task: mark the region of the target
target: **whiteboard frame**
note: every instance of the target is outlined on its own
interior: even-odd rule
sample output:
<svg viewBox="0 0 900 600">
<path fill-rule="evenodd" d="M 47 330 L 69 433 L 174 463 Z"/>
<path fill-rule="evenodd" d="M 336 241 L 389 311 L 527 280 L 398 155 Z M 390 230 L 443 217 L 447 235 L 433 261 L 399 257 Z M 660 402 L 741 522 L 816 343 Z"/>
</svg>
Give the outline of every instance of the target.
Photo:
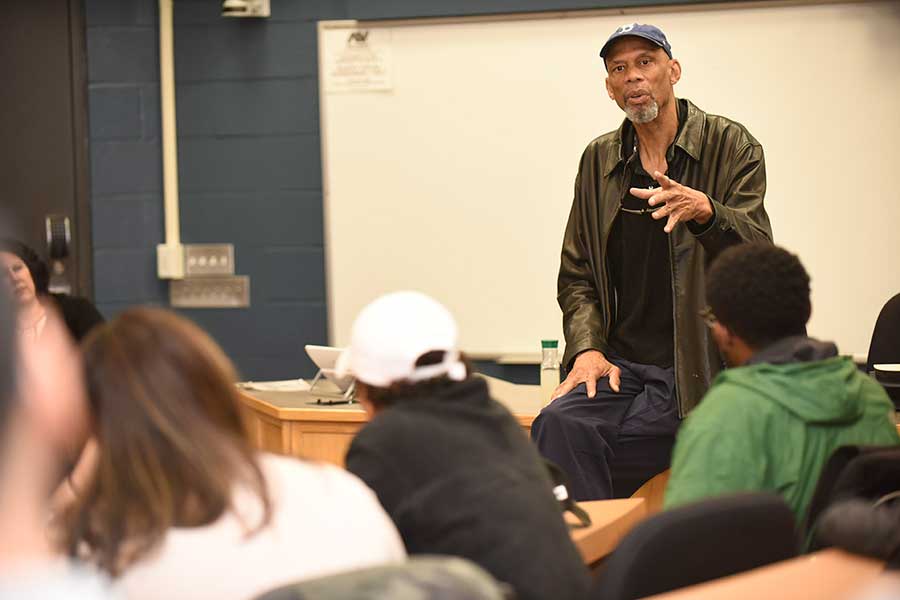
<svg viewBox="0 0 900 600">
<path fill-rule="evenodd" d="M 317 22 L 317 27 L 320 44 L 323 32 L 338 29 L 419 27 L 433 25 L 502 22 L 557 19 L 576 19 L 616 15 L 625 16 L 664 12 L 668 13 L 699 12 L 722 10 L 741 10 L 751 8 L 772 8 L 806 6 L 823 6 L 841 4 L 869 4 L 870 0 L 827 0 L 815 1 L 793 0 L 753 0 L 753 1 L 705 3 L 678 5 L 659 5 L 611 8 L 532 12 L 501 14 L 373 20 L 334 20 Z M 329 342 L 333 344 L 336 326 L 333 296 L 333 288 L 329 279 L 333 274 L 331 229 L 328 224 L 330 217 L 329 165 L 327 147 L 328 141 L 327 118 L 328 104 L 322 81 L 324 71 L 323 56 L 320 46 L 319 57 L 319 96 L 323 207 L 326 275 L 326 292 Z M 499 347 L 496 352 L 473 353 L 473 358 L 515 363 L 526 363 L 535 361 L 539 353 L 524 353 L 519 350 L 505 350 Z M 866 348 L 840 348 L 845 354 L 852 351 L 857 358 Z M 780 240 L 776 232 L 776 244 Z M 610 124 L 610 130 L 617 124 Z M 573 158 L 573 176 L 575 162 Z"/>
</svg>

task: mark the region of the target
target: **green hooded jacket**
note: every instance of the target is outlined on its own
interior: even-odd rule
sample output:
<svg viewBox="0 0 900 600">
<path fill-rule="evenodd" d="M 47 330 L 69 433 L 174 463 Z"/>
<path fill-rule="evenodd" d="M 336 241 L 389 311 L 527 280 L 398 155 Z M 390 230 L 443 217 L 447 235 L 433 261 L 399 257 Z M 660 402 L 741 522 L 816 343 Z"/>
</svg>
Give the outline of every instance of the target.
<svg viewBox="0 0 900 600">
<path fill-rule="evenodd" d="M 743 491 L 774 491 L 785 497 L 799 524 L 803 521 L 822 468 L 834 450 L 843 445 L 887 445 L 900 443 L 892 417 L 894 408 L 885 391 L 877 382 L 859 371 L 850 359 L 837 356 L 834 345 L 802 337 L 785 339 L 755 356 L 747 365 L 722 371 L 700 404 L 682 424 L 673 453 L 671 472 L 664 503 L 666 508 L 722 494 Z"/>
</svg>

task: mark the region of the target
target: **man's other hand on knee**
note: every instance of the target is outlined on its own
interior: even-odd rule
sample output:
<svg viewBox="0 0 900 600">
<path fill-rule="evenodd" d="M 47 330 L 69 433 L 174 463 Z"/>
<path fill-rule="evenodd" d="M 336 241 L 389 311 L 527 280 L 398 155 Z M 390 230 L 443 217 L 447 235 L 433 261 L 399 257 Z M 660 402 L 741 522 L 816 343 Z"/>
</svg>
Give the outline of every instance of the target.
<svg viewBox="0 0 900 600">
<path fill-rule="evenodd" d="M 608 376 L 610 388 L 615 392 L 620 392 L 620 368 L 608 361 L 602 352 L 595 350 L 588 350 L 579 354 L 576 358 L 573 365 L 566 378 L 555 390 L 551 397 L 551 401 L 566 394 L 581 383 L 585 383 L 588 397 L 592 398 L 596 395 L 597 379 Z"/>
</svg>

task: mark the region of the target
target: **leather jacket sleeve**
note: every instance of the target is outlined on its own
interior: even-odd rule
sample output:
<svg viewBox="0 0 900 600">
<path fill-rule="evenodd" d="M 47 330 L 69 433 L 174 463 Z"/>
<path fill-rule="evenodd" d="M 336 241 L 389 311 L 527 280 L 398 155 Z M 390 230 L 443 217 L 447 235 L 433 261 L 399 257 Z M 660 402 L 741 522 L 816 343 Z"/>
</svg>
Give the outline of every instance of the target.
<svg viewBox="0 0 900 600">
<path fill-rule="evenodd" d="M 735 156 L 731 158 L 723 197 L 717 198 L 705 190 L 712 204 L 714 215 L 712 223 L 700 228 L 694 224 L 689 224 L 689 228 L 706 251 L 707 261 L 712 261 L 723 249 L 742 242 L 763 241 L 772 241 L 771 225 L 763 204 L 766 187 L 766 176 L 763 149 L 759 144 L 749 143 L 735 151 Z"/>
<path fill-rule="evenodd" d="M 576 179 L 574 198 L 564 236 L 557 286 L 557 299 L 563 314 L 563 325 L 566 344 L 564 363 L 567 368 L 578 353 L 591 349 L 605 351 L 608 325 L 595 283 L 596 277 L 591 265 L 591 253 L 584 229 L 586 218 L 582 213 L 581 190 L 581 171 Z"/>
</svg>

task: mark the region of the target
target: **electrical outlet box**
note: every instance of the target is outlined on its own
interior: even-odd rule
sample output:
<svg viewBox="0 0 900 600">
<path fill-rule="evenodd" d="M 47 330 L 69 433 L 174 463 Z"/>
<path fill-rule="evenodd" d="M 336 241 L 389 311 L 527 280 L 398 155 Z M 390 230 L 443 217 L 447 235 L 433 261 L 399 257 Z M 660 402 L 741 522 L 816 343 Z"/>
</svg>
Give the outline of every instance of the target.
<svg viewBox="0 0 900 600">
<path fill-rule="evenodd" d="M 161 279 L 172 279 L 176 280 L 184 277 L 184 247 L 180 244 L 157 244 L 157 261 L 158 277 Z"/>
<path fill-rule="evenodd" d="M 270 17 L 271 13 L 270 4 L 270 0 L 224 0 L 222 4 L 222 11 L 221 13 L 223 17 Z"/>
<path fill-rule="evenodd" d="M 174 280 L 170 282 L 169 290 L 171 306 L 186 308 L 241 308 L 250 306 L 250 283 L 249 276 L 209 276 L 190 279 Z"/>
<path fill-rule="evenodd" d="M 230 275 L 234 275 L 234 244 L 184 244 L 184 273 L 186 278 Z"/>
</svg>

